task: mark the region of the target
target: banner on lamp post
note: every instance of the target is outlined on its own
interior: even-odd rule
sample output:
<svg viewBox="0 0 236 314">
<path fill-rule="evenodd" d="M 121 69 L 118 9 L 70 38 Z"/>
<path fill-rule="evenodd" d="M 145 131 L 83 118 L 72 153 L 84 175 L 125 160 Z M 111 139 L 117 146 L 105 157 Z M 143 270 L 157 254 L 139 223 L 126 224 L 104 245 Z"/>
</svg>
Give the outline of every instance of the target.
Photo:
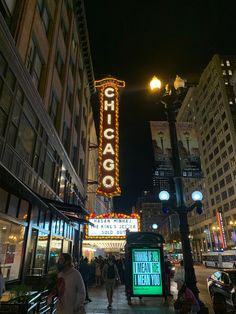
<svg viewBox="0 0 236 314">
<path fill-rule="evenodd" d="M 174 174 L 172 162 L 171 163 L 172 154 L 170 138 L 169 125 L 167 121 L 150 121 L 152 140 L 154 152 L 155 172 L 155 176 L 162 177 L 173 177 Z"/>
<path fill-rule="evenodd" d="M 197 137 L 196 131 L 194 127 L 193 123 L 183 122 L 176 123 L 179 153 L 181 162 L 182 176 L 192 178 L 198 178 L 202 177 L 201 164 L 200 159 L 200 155 Z"/>
<path fill-rule="evenodd" d="M 192 123 L 184 122 L 176 123 L 176 127 L 178 144 L 182 175 L 182 177 L 189 178 L 201 178 L 202 176 L 201 166 L 200 159 L 200 154 L 198 144 L 197 135 Z M 172 155 L 172 151 L 170 139 L 169 124 L 167 121 L 151 121 L 150 123 L 152 138 L 154 152 L 155 168 L 155 175 L 159 177 L 173 177 L 174 175 L 172 160 L 173 156 Z"/>
</svg>

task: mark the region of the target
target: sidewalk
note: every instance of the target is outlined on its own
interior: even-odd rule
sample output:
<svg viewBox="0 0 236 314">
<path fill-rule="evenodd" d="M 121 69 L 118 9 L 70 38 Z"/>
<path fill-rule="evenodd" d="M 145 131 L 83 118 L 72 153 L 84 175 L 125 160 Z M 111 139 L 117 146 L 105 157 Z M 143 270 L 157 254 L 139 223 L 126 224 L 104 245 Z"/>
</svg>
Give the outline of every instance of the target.
<svg viewBox="0 0 236 314">
<path fill-rule="evenodd" d="M 107 313 L 118 314 L 130 314 L 134 313 L 139 314 L 174 314 L 173 304 L 169 306 L 164 303 L 164 299 L 160 298 L 152 297 L 154 298 L 147 297 L 143 298 L 140 302 L 139 298 L 132 298 L 132 305 L 128 305 L 125 294 L 125 290 L 124 285 L 122 285 L 115 288 L 113 299 L 113 305 L 112 310 L 108 310 L 107 307 L 108 304 L 105 289 L 105 287 L 97 287 L 89 289 L 89 295 L 92 300 L 93 301 L 85 305 L 86 310 L 86 314 L 103 314 Z M 176 287 L 173 287 L 172 291 L 175 298 Z"/>
</svg>

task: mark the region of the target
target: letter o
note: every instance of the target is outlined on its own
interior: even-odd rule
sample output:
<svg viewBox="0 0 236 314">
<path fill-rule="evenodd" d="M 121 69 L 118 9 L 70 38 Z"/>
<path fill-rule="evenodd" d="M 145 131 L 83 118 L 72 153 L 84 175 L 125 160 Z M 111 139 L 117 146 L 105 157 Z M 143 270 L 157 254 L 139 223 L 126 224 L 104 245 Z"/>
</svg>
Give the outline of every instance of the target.
<svg viewBox="0 0 236 314">
<path fill-rule="evenodd" d="M 114 97 L 114 88 L 110 87 L 109 87 L 105 89 L 105 93 L 104 91 L 106 97 L 110 98 Z"/>
<path fill-rule="evenodd" d="M 105 176 L 102 181 L 103 186 L 107 188 L 112 188 L 114 186 L 115 182 L 114 178 L 113 177 L 108 175 L 109 176 Z"/>
<path fill-rule="evenodd" d="M 114 164 L 114 160 L 110 159 L 105 159 L 107 160 L 104 160 L 103 164 L 103 168 L 108 171 L 110 171 L 114 170 L 115 166 Z"/>
</svg>

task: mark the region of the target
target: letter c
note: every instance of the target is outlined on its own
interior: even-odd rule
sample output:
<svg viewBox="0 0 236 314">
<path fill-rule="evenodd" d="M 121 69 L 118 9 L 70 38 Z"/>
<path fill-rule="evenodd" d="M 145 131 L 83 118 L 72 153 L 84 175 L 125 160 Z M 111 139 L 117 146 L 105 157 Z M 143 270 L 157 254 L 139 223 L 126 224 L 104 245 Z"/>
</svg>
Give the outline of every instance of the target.
<svg viewBox="0 0 236 314">
<path fill-rule="evenodd" d="M 107 133 L 114 133 L 114 130 L 110 128 L 108 128 L 104 130 L 104 137 L 107 139 L 113 139 L 114 138 L 114 134 L 110 134 L 110 135 Z"/>
<path fill-rule="evenodd" d="M 114 88 L 110 87 L 109 87 L 105 89 L 105 93 L 104 91 L 106 97 L 110 98 L 114 97 Z"/>
</svg>

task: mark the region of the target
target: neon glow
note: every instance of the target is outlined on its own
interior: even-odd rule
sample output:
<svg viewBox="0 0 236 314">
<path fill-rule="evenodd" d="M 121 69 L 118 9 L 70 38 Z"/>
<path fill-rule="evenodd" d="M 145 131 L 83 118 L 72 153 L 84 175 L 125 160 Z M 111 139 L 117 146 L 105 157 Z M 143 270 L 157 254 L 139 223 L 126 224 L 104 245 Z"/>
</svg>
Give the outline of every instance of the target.
<svg viewBox="0 0 236 314">
<path fill-rule="evenodd" d="M 114 78 L 106 78 L 95 82 L 95 87 L 99 90 L 100 106 L 100 132 L 99 155 L 99 162 L 98 187 L 96 193 L 107 197 L 111 197 L 116 195 L 120 195 L 121 191 L 119 184 L 119 98 L 118 100 L 119 92 L 119 88 L 125 87 L 125 81 L 120 81 Z"/>
</svg>

